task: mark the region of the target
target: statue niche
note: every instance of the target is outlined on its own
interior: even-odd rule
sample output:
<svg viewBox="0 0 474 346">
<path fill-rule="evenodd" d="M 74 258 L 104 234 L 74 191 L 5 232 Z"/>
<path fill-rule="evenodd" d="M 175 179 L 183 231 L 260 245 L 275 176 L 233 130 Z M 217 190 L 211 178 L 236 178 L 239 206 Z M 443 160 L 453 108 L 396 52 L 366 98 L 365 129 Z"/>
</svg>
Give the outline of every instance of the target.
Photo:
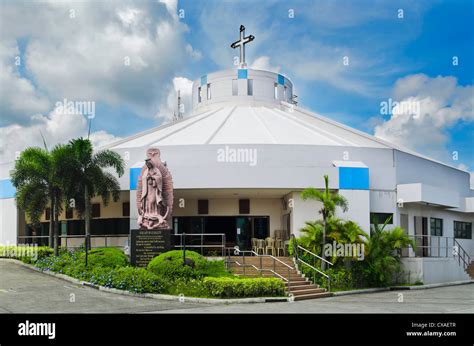
<svg viewBox="0 0 474 346">
<path fill-rule="evenodd" d="M 161 160 L 160 155 L 160 150 L 157 148 L 149 148 L 146 153 L 145 165 L 143 167 L 138 178 L 136 200 L 138 212 L 138 226 L 142 229 L 152 230 L 155 229 L 170 229 L 170 223 L 173 205 L 173 184 L 172 177 L 168 169 Z"/>
</svg>

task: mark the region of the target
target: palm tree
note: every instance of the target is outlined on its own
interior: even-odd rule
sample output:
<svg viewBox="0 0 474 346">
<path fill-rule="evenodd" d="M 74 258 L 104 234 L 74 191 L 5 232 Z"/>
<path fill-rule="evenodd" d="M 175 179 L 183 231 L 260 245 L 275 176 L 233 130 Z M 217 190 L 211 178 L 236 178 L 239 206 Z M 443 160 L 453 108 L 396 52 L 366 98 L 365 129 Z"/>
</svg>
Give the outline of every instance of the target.
<svg viewBox="0 0 474 346">
<path fill-rule="evenodd" d="M 365 257 L 366 273 L 372 283 L 376 285 L 388 285 L 393 279 L 393 275 L 400 270 L 401 254 L 400 249 L 410 246 L 415 250 L 415 242 L 407 235 L 403 229 L 397 226 L 390 230 L 385 230 L 386 225 L 389 223 L 392 217 L 389 217 L 381 227 L 376 220 L 373 220 L 370 238 L 365 239 Z"/>
<path fill-rule="evenodd" d="M 15 167 L 11 175 L 13 185 L 16 189 L 16 201 L 19 208 L 23 209 L 34 227 L 39 224 L 41 215 L 50 203 L 50 210 L 53 210 L 52 183 L 50 173 L 51 160 L 50 153 L 46 150 L 35 147 L 30 147 L 23 151 L 15 163 Z M 53 220 L 50 216 L 49 235 L 48 243 L 51 248 L 53 245 Z"/>
<path fill-rule="evenodd" d="M 120 178 L 124 172 L 124 161 L 118 153 L 108 150 L 99 151 L 94 154 L 92 144 L 89 139 L 79 138 L 69 142 L 74 160 L 74 165 L 69 178 L 72 183 L 70 185 L 71 189 L 68 190 L 67 194 L 75 199 L 78 212 L 84 217 L 85 222 L 86 246 L 86 250 L 90 249 L 90 231 L 91 209 L 91 199 L 96 196 L 100 196 L 104 204 L 107 205 L 112 194 L 113 201 L 117 201 L 120 196 L 120 185 L 116 177 L 111 173 L 103 169 L 113 168 Z"/>
<path fill-rule="evenodd" d="M 300 230 L 302 234 L 298 241 L 300 242 L 302 246 L 314 253 L 320 253 L 322 250 L 323 242 L 324 226 L 321 220 L 310 222 L 308 221 L 304 223 L 307 225 Z"/>
<path fill-rule="evenodd" d="M 324 176 L 325 184 L 325 189 L 321 190 L 311 187 L 305 189 L 301 192 L 301 196 L 304 201 L 309 199 L 318 201 L 322 203 L 323 207 L 319 211 L 323 218 L 323 244 L 321 253 L 321 257 L 324 258 L 324 245 L 326 241 L 326 235 L 328 227 L 328 220 L 335 215 L 335 211 L 337 206 L 341 207 L 344 212 L 347 211 L 348 207 L 347 200 L 342 196 L 335 192 L 329 190 L 329 179 L 327 175 Z M 322 266 L 325 270 L 325 264 L 322 260 Z"/>
<path fill-rule="evenodd" d="M 368 237 L 368 236 L 360 227 L 356 222 L 352 221 L 346 221 L 335 217 L 331 217 L 328 221 L 328 231 L 327 238 L 331 239 L 337 242 L 342 244 L 346 244 L 363 243 L 364 239 Z"/>
<path fill-rule="evenodd" d="M 49 204 L 50 209 L 49 232 L 49 246 L 54 248 L 57 255 L 59 248 L 59 235 L 58 218 L 61 211 L 61 202 L 64 196 L 64 180 L 67 174 L 64 168 L 68 167 L 67 162 L 69 155 L 68 148 L 63 145 L 57 145 L 49 152 L 45 144 L 45 149 L 35 147 L 31 147 L 24 150 L 15 164 L 14 170 L 12 174 L 12 183 L 17 190 L 16 195 L 17 205 L 24 210 L 34 227 L 39 223 L 41 215 Z"/>
</svg>

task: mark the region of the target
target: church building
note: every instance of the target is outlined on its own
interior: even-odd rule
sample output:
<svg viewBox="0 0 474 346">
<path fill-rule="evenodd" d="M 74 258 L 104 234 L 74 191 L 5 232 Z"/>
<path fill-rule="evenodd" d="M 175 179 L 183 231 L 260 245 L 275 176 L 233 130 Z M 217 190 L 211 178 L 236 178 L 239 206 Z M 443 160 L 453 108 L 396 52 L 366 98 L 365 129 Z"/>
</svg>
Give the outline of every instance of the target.
<svg viewBox="0 0 474 346">
<path fill-rule="evenodd" d="M 320 202 L 301 200 L 300 192 L 307 187 L 324 188 L 324 176 L 329 175 L 329 188 L 344 196 L 348 202 L 348 211 L 337 210 L 337 217 L 357 222 L 365 232 L 370 233 L 371 220 L 376 217 L 381 223 L 391 216 L 390 227 L 399 226 L 416 239 L 418 250 L 404 250 L 404 268 L 411 273 L 411 281 L 421 280 L 425 283 L 464 280 L 469 279 L 464 262 L 459 257 L 474 259 L 474 241 L 472 233 L 474 218 L 474 190 L 470 189 L 470 174 L 352 128 L 298 106 L 289 70 L 286 74 L 248 68 L 245 59 L 245 45 L 254 39 L 241 29 L 241 39 L 232 46 L 241 50 L 240 64 L 234 68 L 203 74 L 192 86 L 192 115 L 142 132 L 105 147 L 122 155 L 126 163 L 126 174 L 119 178 L 122 192 L 120 201 L 104 206 L 98 198 L 93 205 L 92 235 L 108 235 L 91 239 L 94 246 L 126 246 L 129 230 L 137 227 L 136 193 L 138 176 L 144 163 L 146 150 L 151 147 L 159 148 L 161 155 L 173 177 L 174 197 L 172 224 L 174 234 L 199 234 L 199 243 L 205 245 L 219 244 L 224 233 L 226 247 L 251 248 L 251 239 L 279 235 L 288 240 L 291 234 L 298 236 L 305 222 L 319 219 Z M 2 166 L 0 205 L 2 216 L 0 227 L 0 243 L 24 243 L 31 235 L 23 213 L 17 210 L 8 173 L 14 166 Z M 84 235 L 83 222 L 71 208 L 61 215 L 62 235 Z M 46 210 L 44 217 L 44 236 L 48 231 L 47 221 L 50 216 Z M 69 244 L 80 244 L 84 239 L 70 237 Z"/>
</svg>

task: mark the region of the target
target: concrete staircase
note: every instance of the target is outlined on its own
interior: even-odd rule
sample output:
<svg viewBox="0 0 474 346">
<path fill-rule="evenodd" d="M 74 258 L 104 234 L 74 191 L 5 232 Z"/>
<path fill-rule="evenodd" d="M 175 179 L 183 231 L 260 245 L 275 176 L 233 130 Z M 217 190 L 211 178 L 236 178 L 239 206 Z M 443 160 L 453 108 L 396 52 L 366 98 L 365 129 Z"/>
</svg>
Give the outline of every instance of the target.
<svg viewBox="0 0 474 346">
<path fill-rule="evenodd" d="M 259 257 L 257 256 L 245 257 L 245 267 L 243 256 L 231 256 L 229 259 L 229 269 L 236 275 L 248 277 L 278 277 L 268 270 L 272 270 L 274 271 L 286 279 L 289 279 L 289 291 L 288 288 L 288 284 L 285 280 L 287 292 L 293 294 L 295 300 L 313 299 L 332 296 L 332 293 L 328 292 L 325 288 L 321 288 L 311 282 L 295 269 L 295 265 L 293 259 L 289 257 L 278 257 L 279 260 L 294 268 L 290 269 L 282 263 L 275 261 L 270 257 Z M 261 268 L 266 269 L 262 271 L 257 270 Z"/>
<path fill-rule="evenodd" d="M 474 280 L 474 261 L 471 261 L 470 265 L 466 268 L 466 271 L 471 278 L 472 279 Z"/>
</svg>

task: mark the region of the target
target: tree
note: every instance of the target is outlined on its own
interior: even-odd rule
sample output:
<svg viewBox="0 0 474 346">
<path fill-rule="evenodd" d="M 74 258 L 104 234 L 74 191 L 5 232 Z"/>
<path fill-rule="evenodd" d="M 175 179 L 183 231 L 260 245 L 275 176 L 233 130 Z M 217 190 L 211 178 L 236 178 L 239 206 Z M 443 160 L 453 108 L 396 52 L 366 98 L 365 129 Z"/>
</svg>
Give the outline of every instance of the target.
<svg viewBox="0 0 474 346">
<path fill-rule="evenodd" d="M 59 231 L 58 222 L 59 214 L 62 210 L 61 203 L 64 196 L 64 183 L 67 172 L 65 168 L 69 165 L 65 162 L 70 156 L 67 146 L 61 145 L 57 145 L 50 152 L 46 148 L 31 147 L 24 150 L 15 164 L 14 170 L 12 174 L 12 183 L 17 190 L 16 195 L 17 205 L 24 210 L 34 227 L 39 223 L 41 215 L 49 204 L 50 210 L 49 235 L 49 246 L 54 247 L 56 256 L 59 250 Z"/>
<path fill-rule="evenodd" d="M 390 230 L 385 230 L 386 225 L 389 223 L 392 217 L 389 217 L 381 227 L 376 220 L 372 220 L 371 237 L 365 240 L 365 262 L 364 260 L 365 274 L 370 284 L 378 286 L 386 286 L 392 282 L 394 274 L 400 271 L 401 267 L 401 249 L 410 246 L 415 250 L 415 242 L 407 235 L 403 229 L 397 226 Z"/>
<path fill-rule="evenodd" d="M 324 227 L 323 223 L 320 219 L 319 221 L 309 222 L 305 222 L 306 225 L 300 231 L 303 235 L 299 238 L 299 242 L 303 247 L 316 254 L 322 252 L 322 248 L 324 241 L 323 242 L 324 231 Z"/>
<path fill-rule="evenodd" d="M 77 211 L 83 216 L 85 221 L 86 245 L 86 250 L 90 249 L 90 241 L 91 199 L 96 196 L 100 196 L 104 204 L 107 205 L 111 195 L 114 201 L 118 200 L 120 196 L 120 185 L 116 177 L 106 169 L 113 168 L 120 178 L 124 172 L 124 161 L 118 153 L 108 150 L 99 151 L 94 154 L 92 144 L 89 139 L 79 138 L 68 142 L 72 151 L 73 163 L 69 177 L 70 183 L 67 195 L 75 199 Z"/>
<path fill-rule="evenodd" d="M 305 189 L 301 192 L 301 196 L 304 201 L 309 199 L 318 201 L 322 203 L 323 205 L 319 212 L 323 218 L 323 237 L 322 235 L 323 242 L 321 252 L 321 257 L 324 258 L 324 245 L 326 241 L 326 235 L 328 228 L 328 220 L 333 217 L 335 213 L 336 207 L 341 207 L 344 212 L 347 211 L 348 207 L 347 200 L 342 196 L 335 192 L 329 190 L 329 179 L 327 175 L 324 176 L 325 185 L 325 189 L 321 190 L 311 187 Z M 323 260 L 322 265 L 323 269 L 325 268 L 325 264 Z"/>
</svg>

